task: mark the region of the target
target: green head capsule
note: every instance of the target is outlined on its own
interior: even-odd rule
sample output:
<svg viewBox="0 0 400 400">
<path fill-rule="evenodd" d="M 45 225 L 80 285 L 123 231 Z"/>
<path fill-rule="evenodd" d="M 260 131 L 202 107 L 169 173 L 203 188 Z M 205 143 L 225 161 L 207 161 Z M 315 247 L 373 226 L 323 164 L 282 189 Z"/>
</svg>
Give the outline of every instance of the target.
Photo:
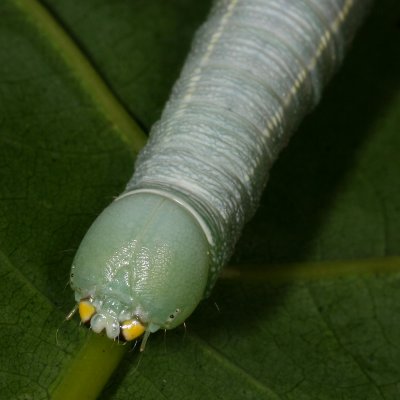
<svg viewBox="0 0 400 400">
<path fill-rule="evenodd" d="M 121 333 L 128 340 L 134 339 L 146 331 L 150 333 L 160 329 L 170 329 L 182 324 L 193 311 L 203 297 L 207 282 L 209 263 L 209 246 L 205 233 L 190 210 L 173 200 L 156 194 L 139 192 L 121 196 L 102 212 L 93 224 L 82 241 L 74 260 L 71 272 L 71 280 L 82 321 L 89 322 L 95 332 L 105 331 L 108 337 L 114 339 Z"/>
</svg>

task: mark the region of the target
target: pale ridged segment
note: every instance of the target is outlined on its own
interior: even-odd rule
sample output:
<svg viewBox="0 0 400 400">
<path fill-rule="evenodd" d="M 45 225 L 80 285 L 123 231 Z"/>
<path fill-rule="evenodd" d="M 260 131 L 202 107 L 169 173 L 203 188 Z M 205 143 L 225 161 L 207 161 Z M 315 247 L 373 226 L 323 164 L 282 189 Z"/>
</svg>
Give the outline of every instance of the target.
<svg viewBox="0 0 400 400">
<path fill-rule="evenodd" d="M 172 193 L 182 199 L 196 210 L 213 235 L 211 250 L 213 259 L 207 292 L 212 288 L 221 267 L 228 261 L 245 222 L 250 219 L 256 208 L 273 162 L 301 120 L 318 103 L 323 88 L 340 64 L 344 53 L 368 9 L 370 0 L 233 0 L 217 2 L 204 26 L 197 33 L 192 50 L 160 120 L 152 129 L 149 142 L 136 163 L 136 171 L 126 190 L 155 189 Z"/>
<path fill-rule="evenodd" d="M 92 331 L 105 331 L 111 339 L 122 333 L 128 341 L 143 334 L 142 351 L 150 334 L 161 328 L 171 329 L 183 323 L 204 296 L 208 295 L 222 267 L 228 260 L 245 222 L 249 220 L 256 208 L 272 164 L 304 116 L 317 104 L 324 86 L 339 65 L 344 53 L 367 9 L 368 0 L 220 0 L 214 7 L 209 18 L 196 35 L 192 50 L 160 120 L 152 129 L 149 142 L 138 158 L 135 174 L 125 190 L 97 219 L 87 233 L 75 257 L 70 278 L 77 302 L 81 304 L 83 320 L 90 320 Z"/>
</svg>

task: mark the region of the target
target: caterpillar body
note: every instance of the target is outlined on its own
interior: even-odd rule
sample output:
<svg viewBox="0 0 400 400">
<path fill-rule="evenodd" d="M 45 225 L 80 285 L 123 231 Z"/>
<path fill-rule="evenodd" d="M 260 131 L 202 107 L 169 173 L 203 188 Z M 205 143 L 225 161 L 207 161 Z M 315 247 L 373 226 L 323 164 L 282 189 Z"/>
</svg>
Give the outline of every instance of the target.
<svg viewBox="0 0 400 400">
<path fill-rule="evenodd" d="M 107 337 L 114 338 L 121 334 L 128 341 L 143 335 L 142 350 L 150 332 L 177 327 L 191 314 L 202 298 L 208 295 L 222 266 L 227 262 L 244 225 L 253 215 L 267 180 L 269 170 L 280 151 L 302 119 L 318 102 L 322 89 L 339 65 L 347 48 L 370 5 L 370 0 L 220 0 L 214 5 L 208 19 L 196 34 L 192 49 L 160 119 L 152 128 L 149 141 L 137 159 L 135 173 L 123 193 L 97 218 L 82 241 L 72 265 L 71 280 L 82 321 L 88 321 L 95 332 L 106 331 Z"/>
</svg>

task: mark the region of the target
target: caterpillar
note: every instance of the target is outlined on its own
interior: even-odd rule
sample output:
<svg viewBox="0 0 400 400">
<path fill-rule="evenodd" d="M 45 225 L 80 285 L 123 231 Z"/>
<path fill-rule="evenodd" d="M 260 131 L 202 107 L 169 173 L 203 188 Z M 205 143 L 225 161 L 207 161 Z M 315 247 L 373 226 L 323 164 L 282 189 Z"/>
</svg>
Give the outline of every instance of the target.
<svg viewBox="0 0 400 400">
<path fill-rule="evenodd" d="M 111 340 L 121 336 L 128 341 L 142 337 L 141 351 L 150 334 L 160 329 L 171 329 L 183 323 L 203 298 L 208 296 L 222 267 L 229 260 L 244 224 L 252 217 L 267 181 L 269 171 L 275 160 L 304 116 L 318 103 L 323 88 L 341 63 L 345 52 L 369 8 L 371 0 L 222 0 L 215 3 L 207 20 L 197 32 L 189 55 L 159 121 L 152 127 L 147 144 L 139 155 L 135 165 L 135 173 L 120 196 L 100 214 L 86 234 L 73 261 L 70 278 L 81 320 L 89 323 L 94 332 L 104 331 Z"/>
</svg>

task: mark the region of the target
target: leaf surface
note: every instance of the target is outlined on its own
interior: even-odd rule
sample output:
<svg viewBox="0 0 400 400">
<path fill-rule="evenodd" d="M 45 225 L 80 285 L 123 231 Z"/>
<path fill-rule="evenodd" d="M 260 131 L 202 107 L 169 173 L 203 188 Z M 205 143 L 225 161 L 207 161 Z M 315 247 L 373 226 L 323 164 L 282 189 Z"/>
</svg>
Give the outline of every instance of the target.
<svg viewBox="0 0 400 400">
<path fill-rule="evenodd" d="M 104 0 L 45 0 L 42 8 L 32 0 L 4 0 L 0 5 L 0 154 L 0 272 L 1 312 L 0 393 L 7 399 L 71 398 L 67 390 L 76 390 L 74 398 L 95 398 L 120 358 L 124 359 L 100 396 L 104 399 L 323 399 L 398 399 L 400 394 L 399 314 L 400 310 L 399 248 L 400 238 L 400 110 L 399 3 L 395 0 L 382 0 L 372 12 L 340 71 L 327 89 L 321 105 L 305 121 L 274 167 L 258 213 L 246 228 L 232 261 L 241 273 L 235 279 L 220 280 L 212 295 L 187 322 L 187 328 L 153 335 L 144 354 L 140 355 L 93 336 L 75 320 L 64 323 L 64 318 L 75 302 L 67 284 L 73 255 L 83 235 L 99 212 L 121 191 L 132 172 L 134 156 L 145 140 L 138 126 L 147 132 L 160 113 L 187 53 L 194 30 L 205 19 L 210 3 L 179 0 L 170 1 Z"/>
</svg>

